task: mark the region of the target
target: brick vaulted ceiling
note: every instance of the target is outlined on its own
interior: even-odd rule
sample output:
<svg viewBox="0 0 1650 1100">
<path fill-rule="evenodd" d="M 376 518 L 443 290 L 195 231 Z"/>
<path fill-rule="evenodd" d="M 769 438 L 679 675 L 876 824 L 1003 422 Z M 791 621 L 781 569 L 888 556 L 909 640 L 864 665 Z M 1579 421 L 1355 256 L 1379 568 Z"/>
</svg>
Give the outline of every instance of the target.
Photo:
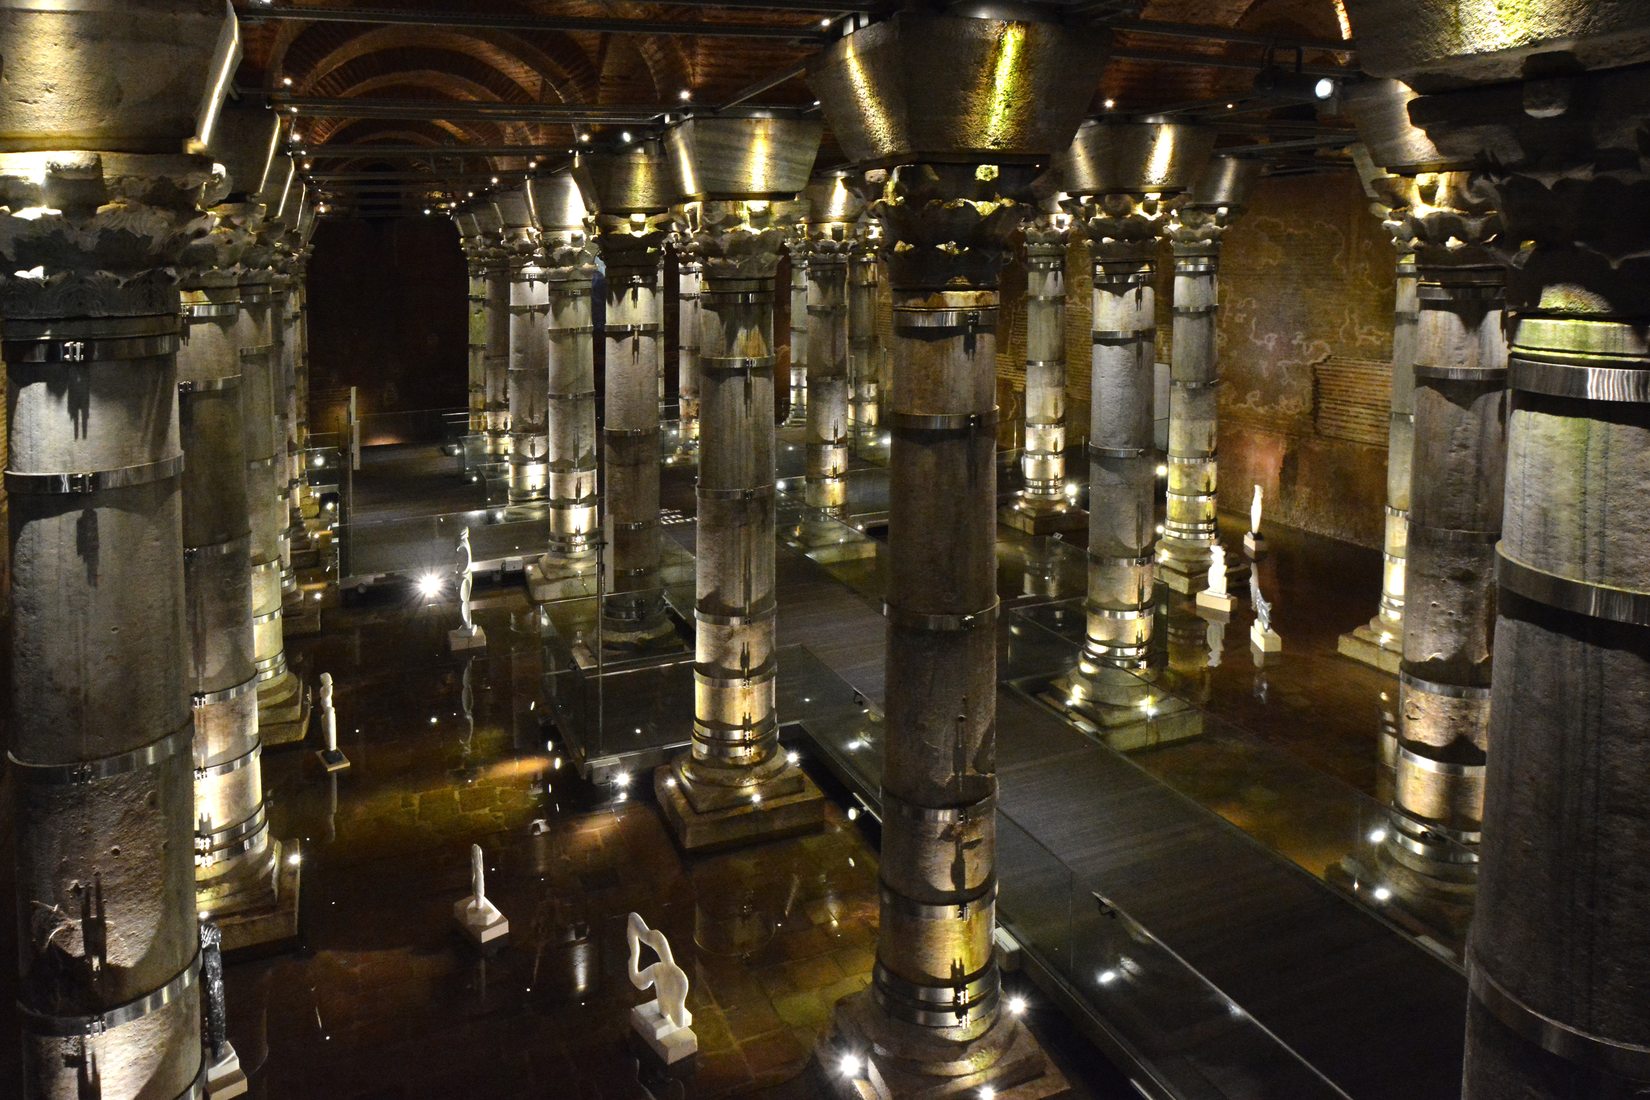
<svg viewBox="0 0 1650 1100">
<path fill-rule="evenodd" d="M 627 0 L 233 0 L 242 18 L 245 57 L 235 85 L 241 95 L 281 104 L 322 192 L 346 203 L 367 177 L 381 177 L 379 204 L 424 206 L 527 168 L 532 156 L 551 164 L 577 143 L 577 134 L 639 128 L 637 121 L 570 117 L 532 120 L 478 117 L 474 104 L 680 109 L 716 107 L 753 92 L 746 105 L 809 107 L 811 96 L 801 78 L 760 86 L 797 70 L 820 47 L 821 19 L 883 14 L 900 4 L 882 0 L 750 0 L 644 3 Z M 1290 142 L 1287 163 L 1295 167 L 1324 162 L 1325 152 L 1310 143 L 1345 123 L 1313 105 L 1278 106 L 1250 99 L 1256 70 L 1270 49 L 1279 63 L 1293 67 L 1299 42 L 1307 68 L 1355 72 L 1355 55 L 1343 47 L 1349 33 L 1341 0 L 1063 0 L 1069 17 L 1121 23 L 1113 39 L 1118 55 L 1093 93 L 1092 110 L 1136 114 L 1172 107 L 1195 110 L 1223 126 L 1226 145 Z M 455 104 L 450 118 L 361 118 L 315 101 L 355 100 Z M 326 146 L 429 146 L 430 156 L 327 155 Z M 316 20 L 312 13 L 374 12 L 373 21 Z M 506 156 L 495 150 L 524 145 L 541 151 Z M 821 163 L 841 159 L 828 136 Z M 378 21 L 381 11 L 395 19 L 418 16 L 425 22 Z M 749 34 L 723 35 L 729 24 Z M 1146 30 L 1168 24 L 1173 34 Z M 461 147 L 495 152 L 466 154 Z"/>
</svg>

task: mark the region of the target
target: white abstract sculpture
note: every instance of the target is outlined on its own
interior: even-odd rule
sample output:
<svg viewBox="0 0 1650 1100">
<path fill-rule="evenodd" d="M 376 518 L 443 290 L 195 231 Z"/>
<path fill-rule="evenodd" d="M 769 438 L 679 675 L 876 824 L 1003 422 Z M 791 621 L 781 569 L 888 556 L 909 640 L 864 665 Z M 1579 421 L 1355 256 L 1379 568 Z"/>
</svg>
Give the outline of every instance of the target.
<svg viewBox="0 0 1650 1100">
<path fill-rule="evenodd" d="M 688 978 L 684 970 L 675 963 L 670 946 L 663 933 L 650 928 L 637 913 L 628 916 L 626 936 L 629 949 L 628 975 L 633 986 L 639 990 L 656 989 L 656 999 L 631 1009 L 631 1026 L 668 1066 L 697 1052 L 697 1037 L 691 1029 L 692 1015 L 686 1006 Z M 640 967 L 641 949 L 645 945 L 658 955 L 658 961 L 645 968 Z"/>
<path fill-rule="evenodd" d="M 1272 606 L 1265 599 L 1261 591 L 1257 574 L 1252 572 L 1250 578 L 1250 588 L 1251 600 L 1255 607 L 1256 617 L 1251 629 L 1251 640 L 1253 645 L 1263 653 L 1272 653 L 1282 651 L 1282 639 L 1271 627 Z"/>
<path fill-rule="evenodd" d="M 1211 563 L 1208 570 L 1206 588 L 1198 592 L 1195 604 L 1200 608 L 1204 608 L 1229 614 L 1234 607 L 1234 600 L 1227 588 L 1227 575 L 1226 554 L 1223 546 L 1218 541 L 1211 547 Z"/>
<path fill-rule="evenodd" d="M 1260 533 L 1263 496 L 1261 487 L 1258 483 L 1254 485 L 1254 492 L 1250 507 L 1250 530 L 1245 533 L 1243 542 L 1245 550 L 1251 558 L 1258 558 L 1264 552 L 1265 542 L 1264 536 Z"/>
<path fill-rule="evenodd" d="M 333 681 L 330 673 L 322 673 L 319 682 L 319 702 L 325 747 L 316 754 L 327 772 L 334 772 L 348 768 L 351 762 L 337 746 L 337 717 L 333 702 Z"/>
<path fill-rule="evenodd" d="M 472 894 L 455 903 L 454 912 L 455 920 L 470 939 L 480 947 L 507 934 L 509 921 L 485 896 L 484 856 L 480 844 L 471 844 L 471 878 Z"/>
<path fill-rule="evenodd" d="M 449 632 L 449 646 L 452 651 L 484 647 L 486 643 L 484 631 L 474 623 L 471 603 L 473 584 L 474 560 L 470 536 L 470 530 L 467 526 L 462 531 L 455 550 L 463 557 L 457 569 L 459 576 L 459 607 L 461 618 L 461 627 Z"/>
</svg>

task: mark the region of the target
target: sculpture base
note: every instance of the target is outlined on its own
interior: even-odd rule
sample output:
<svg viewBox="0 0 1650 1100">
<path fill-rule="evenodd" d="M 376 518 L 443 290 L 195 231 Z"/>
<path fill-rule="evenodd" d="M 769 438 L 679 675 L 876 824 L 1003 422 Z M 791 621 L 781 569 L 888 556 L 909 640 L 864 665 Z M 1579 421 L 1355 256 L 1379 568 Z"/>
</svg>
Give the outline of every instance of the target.
<svg viewBox="0 0 1650 1100">
<path fill-rule="evenodd" d="M 1235 598 L 1230 592 L 1217 594 L 1206 588 L 1197 592 L 1196 597 L 1196 607 L 1222 614 L 1229 615 L 1235 607 Z"/>
<path fill-rule="evenodd" d="M 199 911 L 209 913 L 222 930 L 222 950 L 227 953 L 253 948 L 268 948 L 295 939 L 298 934 L 301 872 L 301 855 L 297 842 L 272 841 L 273 865 L 267 876 L 255 883 L 224 886 L 197 892 L 196 903 Z"/>
<path fill-rule="evenodd" d="M 487 644 L 485 632 L 478 624 L 467 630 L 461 627 L 448 632 L 448 644 L 450 652 L 459 652 L 469 650 L 486 648 Z"/>
<path fill-rule="evenodd" d="M 205 1085 L 205 1092 L 209 1100 L 227 1100 L 244 1095 L 248 1090 L 248 1081 L 237 1054 L 229 1040 L 222 1043 L 218 1057 L 214 1060 L 208 1050 L 205 1055 L 208 1062 Z"/>
<path fill-rule="evenodd" d="M 849 1100 L 971 1100 L 984 1094 L 1000 1100 L 1039 1100 L 1070 1095 L 1069 1083 L 1045 1056 L 1038 1042 L 1016 1017 L 1003 1013 L 987 1033 L 972 1040 L 951 1039 L 942 1030 L 922 1028 L 888 1018 L 875 1003 L 870 989 L 839 1001 L 830 1031 L 818 1041 L 806 1072 L 816 1095 Z"/>
<path fill-rule="evenodd" d="M 678 775 L 676 764 L 662 766 L 655 771 L 654 788 L 661 809 L 683 849 L 690 851 L 727 848 L 807 833 L 824 827 L 825 797 L 811 779 L 794 766 L 788 767 L 800 781 L 781 773 L 781 778 L 753 789 L 761 801 L 743 800 L 734 805 L 700 808 L 695 806 Z M 762 793 L 778 786 L 783 793 Z"/>
<path fill-rule="evenodd" d="M 506 917 L 494 907 L 479 911 L 472 911 L 470 907 L 475 895 L 467 895 L 454 904 L 454 920 L 461 933 L 476 947 L 486 949 L 509 933 L 509 923 Z"/>
<path fill-rule="evenodd" d="M 1257 560 L 1265 556 L 1267 546 L 1265 537 L 1257 532 L 1250 531 L 1245 533 L 1243 540 L 1243 547 L 1247 555 L 1252 559 Z"/>
<path fill-rule="evenodd" d="M 301 742 L 307 735 L 311 707 L 308 691 L 296 675 L 289 670 L 258 686 L 259 735 L 265 747 Z"/>
<path fill-rule="evenodd" d="M 1027 506 L 1023 497 L 997 511 L 999 523 L 1027 534 L 1035 536 L 1082 530 L 1088 525 L 1088 512 L 1063 500 Z"/>
<path fill-rule="evenodd" d="M 665 1066 L 673 1066 L 695 1055 L 698 1051 L 697 1036 L 690 1027 L 677 1027 L 664 1016 L 657 1000 L 631 1008 L 629 1016 L 632 1031 L 661 1059 Z"/>
<path fill-rule="evenodd" d="M 1210 556 L 1205 552 L 1200 559 L 1176 556 L 1172 551 L 1166 556 L 1160 555 L 1156 565 L 1156 579 L 1173 591 L 1187 595 L 1198 594 L 1207 588 Z M 1229 592 L 1247 582 L 1250 569 L 1249 561 L 1229 554 L 1227 558 L 1227 588 Z"/>
<path fill-rule="evenodd" d="M 558 557 L 547 554 L 527 564 L 523 571 L 523 580 L 530 600 L 535 603 L 544 603 L 571 598 L 596 595 L 596 559 L 593 552 L 564 557 Z"/>
<path fill-rule="evenodd" d="M 1073 674 L 1051 684 L 1049 690 L 1057 695 L 1050 699 L 1078 729 L 1116 751 L 1130 752 L 1200 736 L 1204 733 L 1203 714 L 1191 705 L 1155 686 L 1151 679 L 1131 670 L 1101 666 Z"/>
<path fill-rule="evenodd" d="M 1367 624 L 1340 636 L 1337 643 L 1337 649 L 1340 654 L 1394 675 L 1398 673 L 1402 657 L 1402 638 L 1391 631 L 1378 632 Z"/>
<path fill-rule="evenodd" d="M 349 759 L 340 749 L 324 749 L 317 752 L 316 755 L 325 771 L 329 773 L 341 771 L 347 769 L 351 766 Z"/>
<path fill-rule="evenodd" d="M 1281 652 L 1283 648 L 1283 643 L 1280 635 L 1275 631 L 1268 629 L 1263 630 L 1258 621 L 1251 625 L 1250 637 L 1252 646 L 1262 653 L 1269 654 Z"/>
</svg>

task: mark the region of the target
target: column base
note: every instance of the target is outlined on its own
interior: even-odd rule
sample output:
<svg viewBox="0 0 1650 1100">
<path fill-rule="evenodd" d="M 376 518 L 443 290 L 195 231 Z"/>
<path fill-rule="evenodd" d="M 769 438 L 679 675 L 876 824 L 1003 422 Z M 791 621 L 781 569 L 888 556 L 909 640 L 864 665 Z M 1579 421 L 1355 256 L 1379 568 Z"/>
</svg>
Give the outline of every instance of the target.
<svg viewBox="0 0 1650 1100">
<path fill-rule="evenodd" d="M 1088 511 L 1062 500 L 1030 504 L 1025 497 L 1017 497 L 1013 503 L 998 509 L 998 523 L 1030 535 L 1039 536 L 1081 530 L 1088 525 Z"/>
<path fill-rule="evenodd" d="M 593 585 L 597 562 L 593 551 L 564 558 L 547 554 L 526 565 L 523 571 L 523 580 L 531 603 L 543 603 L 596 594 Z"/>
<path fill-rule="evenodd" d="M 487 641 L 484 629 L 477 624 L 467 630 L 461 627 L 448 631 L 448 647 L 451 652 L 459 652 L 476 649 L 486 649 Z"/>
<path fill-rule="evenodd" d="M 273 859 L 271 868 L 252 882 L 227 881 L 213 884 L 204 891 L 197 890 L 196 904 L 199 912 L 209 913 L 222 930 L 224 952 L 282 944 L 298 935 L 301 868 L 298 843 L 292 841 L 287 844 L 272 840 Z"/>
<path fill-rule="evenodd" d="M 273 679 L 259 685 L 258 692 L 259 729 L 260 737 L 265 746 L 281 745 L 301 742 L 306 737 L 311 711 L 311 702 L 307 688 L 295 674 L 288 670 Z"/>
<path fill-rule="evenodd" d="M 1187 595 L 1193 595 L 1207 588 L 1207 573 L 1212 557 L 1207 546 L 1196 547 L 1202 554 L 1184 552 L 1167 539 L 1160 539 L 1156 571 L 1157 579 L 1173 591 Z M 1227 566 L 1227 590 L 1232 591 L 1246 583 L 1250 569 L 1250 560 L 1229 553 L 1226 558 Z"/>
<path fill-rule="evenodd" d="M 980 1097 L 982 1088 L 990 1088 L 997 1100 L 1042 1100 L 1070 1095 L 1069 1083 L 1043 1052 L 1037 1040 L 1018 1019 L 1004 1012 L 986 1034 L 969 1041 L 949 1040 L 941 1033 L 892 1020 L 876 1004 L 871 989 L 842 999 L 836 1007 L 831 1030 L 818 1041 L 806 1072 L 813 1094 L 838 1100 L 933 1100 Z"/>
<path fill-rule="evenodd" d="M 824 827 L 825 797 L 811 779 L 793 764 L 771 779 L 752 788 L 750 794 L 760 795 L 760 802 L 744 798 L 732 805 L 695 806 L 679 776 L 678 763 L 658 767 L 653 775 L 656 798 L 681 847 L 689 851 L 729 848 L 811 832 Z"/>
<path fill-rule="evenodd" d="M 660 614 L 645 623 L 633 625 L 604 622 L 602 627 L 601 642 L 604 657 L 625 660 L 684 652 L 686 648 L 677 631 L 675 622 L 661 610 Z M 594 661 L 588 647 L 575 644 L 575 660 L 579 660 L 577 651 L 582 649 L 593 665 Z"/>
<path fill-rule="evenodd" d="M 1365 664 L 1395 675 L 1399 672 L 1402 655 L 1401 629 L 1377 631 L 1372 624 L 1366 624 L 1339 636 L 1336 648 L 1340 654 Z"/>
<path fill-rule="evenodd" d="M 1081 730 L 1117 752 L 1129 752 L 1199 736 L 1204 732 L 1203 715 L 1194 707 L 1153 684 L 1144 674 L 1100 665 L 1051 683 L 1047 691 L 1060 694 L 1056 701 Z"/>
</svg>

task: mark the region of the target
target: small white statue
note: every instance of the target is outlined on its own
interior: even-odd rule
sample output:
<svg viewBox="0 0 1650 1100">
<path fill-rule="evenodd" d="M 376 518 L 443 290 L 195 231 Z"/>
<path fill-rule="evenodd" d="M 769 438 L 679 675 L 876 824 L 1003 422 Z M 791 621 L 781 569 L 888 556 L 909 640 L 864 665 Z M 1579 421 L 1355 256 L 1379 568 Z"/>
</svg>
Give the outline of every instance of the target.
<svg viewBox="0 0 1650 1100">
<path fill-rule="evenodd" d="M 337 747 L 337 716 L 333 701 L 333 680 L 330 673 L 322 673 L 319 679 L 319 701 L 324 747 L 317 754 L 326 771 L 335 772 L 348 768 L 350 763 L 346 755 Z"/>
<path fill-rule="evenodd" d="M 1250 596 L 1255 609 L 1256 617 L 1251 629 L 1251 640 L 1254 647 L 1264 654 L 1279 652 L 1282 648 L 1281 638 L 1271 627 L 1272 606 L 1265 599 L 1260 589 L 1257 571 L 1250 573 Z"/>
<path fill-rule="evenodd" d="M 463 557 L 456 571 L 459 576 L 459 607 L 461 618 L 461 626 L 449 632 L 449 648 L 453 651 L 486 647 L 485 631 L 474 623 L 471 602 L 472 596 L 474 561 L 471 543 L 470 529 L 466 527 L 462 531 L 455 550 Z"/>
<path fill-rule="evenodd" d="M 1259 535 L 1262 516 L 1263 496 L 1262 487 L 1257 482 L 1254 486 L 1254 491 L 1250 507 L 1250 533 Z"/>
<path fill-rule="evenodd" d="M 626 936 L 629 949 L 628 977 L 637 990 L 656 989 L 656 999 L 631 1009 L 631 1022 L 634 1029 L 667 1064 L 672 1064 L 697 1052 L 697 1039 L 691 1029 L 692 1015 L 687 1008 L 688 978 L 686 972 L 675 963 L 669 943 L 661 931 L 651 929 L 637 913 L 628 916 Z M 640 967 L 641 951 L 644 944 L 658 955 L 658 961 L 644 968 Z"/>
<path fill-rule="evenodd" d="M 468 937 L 480 947 L 508 933 L 508 921 L 485 895 L 484 854 L 479 844 L 471 844 L 471 894 L 454 904 L 454 918 Z"/>
<path fill-rule="evenodd" d="M 1260 530 L 1262 517 L 1262 487 L 1257 483 L 1254 487 L 1254 492 L 1250 507 L 1250 529 L 1243 537 L 1243 547 L 1251 559 L 1259 559 L 1265 553 L 1265 539 Z"/>
<path fill-rule="evenodd" d="M 1234 606 L 1234 600 L 1227 588 L 1227 576 L 1226 553 L 1223 546 L 1217 540 L 1211 548 L 1211 560 L 1206 579 L 1206 587 L 1196 594 L 1196 603 L 1198 607 L 1229 614 Z"/>
</svg>

